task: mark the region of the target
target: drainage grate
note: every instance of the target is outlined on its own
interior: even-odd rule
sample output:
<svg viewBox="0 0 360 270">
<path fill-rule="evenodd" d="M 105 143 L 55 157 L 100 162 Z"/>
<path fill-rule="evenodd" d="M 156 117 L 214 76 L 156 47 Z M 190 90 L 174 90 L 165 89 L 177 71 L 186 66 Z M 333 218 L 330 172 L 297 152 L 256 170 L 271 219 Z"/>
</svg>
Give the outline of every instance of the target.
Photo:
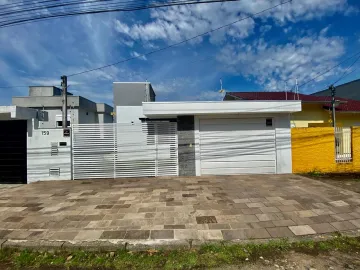
<svg viewBox="0 0 360 270">
<path fill-rule="evenodd" d="M 60 176 L 60 168 L 50 168 L 49 171 L 49 176 Z"/>
<path fill-rule="evenodd" d="M 59 151 L 58 150 L 58 143 L 56 142 L 52 142 L 51 145 L 51 156 L 57 156 Z"/>
</svg>

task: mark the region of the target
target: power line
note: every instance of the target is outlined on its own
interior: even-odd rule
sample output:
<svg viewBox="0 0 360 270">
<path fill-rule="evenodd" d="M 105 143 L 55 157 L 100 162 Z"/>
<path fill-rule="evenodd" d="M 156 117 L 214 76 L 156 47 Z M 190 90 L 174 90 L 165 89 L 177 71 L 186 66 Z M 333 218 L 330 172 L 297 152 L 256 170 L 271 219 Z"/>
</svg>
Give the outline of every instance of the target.
<svg viewBox="0 0 360 270">
<path fill-rule="evenodd" d="M 199 37 L 207 35 L 218 30 L 222 29 L 239 22 L 242 21 L 246 20 L 253 17 L 254 16 L 264 13 L 275 8 L 283 5 L 287 3 L 292 2 L 292 0 L 288 0 L 290 1 L 283 2 L 272 7 L 263 10 L 252 15 L 247 16 L 232 22 L 210 30 L 187 39 L 181 41 L 156 50 L 154 50 L 145 54 L 143 54 L 129 58 L 110 64 L 99 67 L 68 75 L 68 77 L 70 77 L 75 76 L 94 71 L 102 69 L 119 64 L 133 60 L 139 58 L 148 56 L 153 54 L 179 45 L 195 39 Z"/>
<path fill-rule="evenodd" d="M 347 58 L 342 61 L 336 65 L 324 71 L 324 72 L 319 73 L 318 72 L 316 76 L 305 82 L 300 85 L 299 84 L 299 88 L 313 81 L 319 77 L 329 72 L 339 66 L 343 63 L 359 55 L 360 53 L 360 51 L 350 57 Z"/>
<path fill-rule="evenodd" d="M 349 74 L 346 73 L 350 70 L 350 68 L 360 59 L 360 55 L 345 71 L 334 83 L 331 84 L 334 85 L 338 82 L 345 77 L 349 75 Z"/>
<path fill-rule="evenodd" d="M 351 74 L 358 70 L 360 67 L 358 67 L 356 68 L 350 72 L 343 76 L 343 78 L 340 78 L 342 79 L 338 81 L 340 81 L 346 77 Z"/>
<path fill-rule="evenodd" d="M 50 5 L 45 5 L 38 7 L 33 7 L 25 9 L 15 9 L 12 7 L 7 9 L 9 9 L 9 10 L 2 13 L 0 13 L 0 15 L 7 15 L 19 13 L 22 13 L 30 11 L 38 11 L 44 9 L 50 9 L 75 5 L 79 5 L 84 4 L 91 7 L 98 6 L 100 5 L 94 5 L 93 3 L 118 1 L 116 0 L 88 0 L 90 1 L 85 0 L 81 0 L 79 1 L 71 1 L 58 3 Z M 134 1 L 127 1 L 121 2 L 121 1 L 114 4 L 123 4 L 130 3 L 134 4 L 136 2 Z M 106 3 L 99 4 L 103 6 L 107 6 L 110 4 Z M 140 1 L 143 2 L 145 1 Z"/>
<path fill-rule="evenodd" d="M 174 6 L 189 5 L 223 2 L 235 2 L 241 0 L 207 0 L 203 1 L 195 0 L 175 0 L 171 1 L 161 2 L 156 2 L 145 5 L 123 5 L 113 4 L 112 6 L 108 4 L 100 4 L 96 5 L 104 8 L 100 9 L 91 9 L 91 5 L 85 9 L 80 7 L 76 9 L 62 11 L 56 13 L 49 11 L 45 8 L 47 14 L 42 14 L 34 13 L 38 16 L 29 16 L 29 14 L 21 15 L 11 15 L 7 17 L 5 15 L 5 20 L 0 21 L 0 27 L 8 27 L 14 25 L 20 24 L 52 18 L 56 18 L 74 16 L 89 14 L 105 13 L 112 12 L 118 12 L 120 11 L 125 12 L 134 11 L 157 8 Z M 77 4 L 92 2 L 115 1 L 113 0 L 105 0 L 83 1 L 82 0 Z M 63 8 L 66 3 L 59 5 L 55 5 L 52 7 Z M 43 8 L 35 9 L 34 12 L 37 12 Z M 20 17 L 20 18 L 13 19 L 15 17 Z"/>
</svg>

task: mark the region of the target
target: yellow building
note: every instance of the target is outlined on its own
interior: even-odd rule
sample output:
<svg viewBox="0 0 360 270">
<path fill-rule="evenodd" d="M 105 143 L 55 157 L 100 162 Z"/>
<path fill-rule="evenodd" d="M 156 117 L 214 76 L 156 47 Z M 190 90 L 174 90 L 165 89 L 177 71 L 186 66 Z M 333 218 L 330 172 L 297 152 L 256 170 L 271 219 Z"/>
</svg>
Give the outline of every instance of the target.
<svg viewBox="0 0 360 270">
<path fill-rule="evenodd" d="M 317 96 L 300 94 L 296 94 L 292 92 L 227 92 L 223 101 L 250 100 L 302 100 L 302 110 L 303 111 L 291 114 L 291 127 L 328 127 L 332 126 L 331 106 L 330 102 L 332 97 L 326 96 Z M 337 97 L 336 116 L 336 126 L 343 127 L 360 126 L 360 101 L 341 98 Z"/>
</svg>

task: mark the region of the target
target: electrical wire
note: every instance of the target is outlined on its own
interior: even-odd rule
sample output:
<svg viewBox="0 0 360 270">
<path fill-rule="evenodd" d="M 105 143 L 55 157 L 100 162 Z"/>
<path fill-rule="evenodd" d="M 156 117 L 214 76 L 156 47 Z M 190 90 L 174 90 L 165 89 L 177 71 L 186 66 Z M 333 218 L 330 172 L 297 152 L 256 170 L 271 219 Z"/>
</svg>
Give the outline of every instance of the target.
<svg viewBox="0 0 360 270">
<path fill-rule="evenodd" d="M 100 67 L 87 70 L 81 72 L 75 73 L 68 75 L 68 77 L 70 77 L 75 76 L 94 71 L 99 70 L 126 62 L 143 57 L 145 56 L 145 57 L 153 54 L 185 43 L 189 41 L 193 40 L 199 37 L 207 35 L 211 33 L 227 27 L 232 25 L 241 21 L 243 21 L 258 15 L 266 12 L 280 6 L 284 5 L 284 4 L 292 2 L 292 0 L 291 0 L 284 2 L 263 10 L 252 15 L 251 15 L 244 17 L 232 22 L 210 30 L 187 39 L 181 41 L 161 48 L 144 54 L 139 54 L 141 55 L 131 57 L 117 62 L 105 65 Z"/>
<path fill-rule="evenodd" d="M 336 81 L 331 84 L 334 85 L 344 78 L 345 77 L 349 75 L 349 74 L 346 73 L 350 70 L 350 68 L 354 66 L 356 62 L 360 59 L 360 56 L 358 56 L 358 57 L 345 71 Z"/>
<path fill-rule="evenodd" d="M 336 65 L 331 67 L 331 68 L 328 69 L 323 72 L 319 73 L 319 71 L 316 76 L 303 83 L 298 86 L 299 88 L 313 81 L 319 77 L 329 72 L 339 66 L 343 63 L 359 55 L 360 55 L 360 51 L 351 56 L 345 59 Z"/>
<path fill-rule="evenodd" d="M 359 69 L 360 67 L 358 67 L 356 68 L 344 76 L 342 77 L 344 78 L 340 78 L 342 79 L 338 81 L 340 81 L 349 75 L 353 73 Z"/>
<path fill-rule="evenodd" d="M 120 11 L 125 12 L 142 10 L 156 8 L 175 6 L 186 5 L 192 5 L 212 3 L 223 2 L 235 2 L 241 0 L 207 0 L 203 1 L 195 0 L 172 0 L 174 1 L 158 2 L 150 2 L 150 4 L 144 5 L 134 5 L 133 2 L 135 1 L 129 1 L 133 4 L 123 5 L 117 5 L 120 3 L 113 3 L 113 5 L 105 4 L 100 4 L 98 3 L 97 7 L 104 7 L 101 9 L 92 9 L 91 5 L 85 8 L 80 7 L 76 9 L 64 10 L 51 13 L 51 12 L 46 9 L 46 14 L 40 14 L 36 13 L 36 17 L 32 14 L 27 14 L 23 15 L 15 14 L 5 17 L 7 16 L 2 17 L 0 23 L 0 27 L 6 27 L 27 22 L 31 22 L 49 18 L 54 18 L 74 16 L 89 14 L 105 13 L 112 12 L 118 12 Z M 115 0 L 94 0 L 91 2 L 96 2 L 113 1 Z M 63 8 L 66 3 L 59 5 L 54 5 L 53 7 Z M 80 0 L 81 4 L 85 4 L 90 1 L 86 1 Z M 33 10 L 37 12 L 42 9 L 41 8 Z M 20 10 L 15 12 L 21 12 Z M 79 0 L 77 3 L 79 4 Z"/>
<path fill-rule="evenodd" d="M 102 6 L 106 6 L 109 4 L 105 3 L 105 4 L 102 2 L 110 2 L 117 1 L 116 5 L 117 4 L 124 4 L 128 3 L 133 4 L 137 2 L 135 1 L 126 1 L 122 2 L 122 1 L 118 2 L 117 0 L 81 0 L 79 1 L 71 1 L 58 3 L 46 6 L 36 7 L 24 9 L 17 9 L 11 8 L 7 11 L 0 13 L 0 15 L 7 15 L 19 13 L 22 13 L 30 11 L 38 11 L 42 9 L 50 9 L 54 8 L 70 6 L 75 5 L 80 5 L 85 4 L 90 7 L 102 5 Z M 95 5 L 91 3 L 100 3 L 102 4 Z M 141 1 L 139 2 L 143 2 L 145 1 Z"/>
</svg>

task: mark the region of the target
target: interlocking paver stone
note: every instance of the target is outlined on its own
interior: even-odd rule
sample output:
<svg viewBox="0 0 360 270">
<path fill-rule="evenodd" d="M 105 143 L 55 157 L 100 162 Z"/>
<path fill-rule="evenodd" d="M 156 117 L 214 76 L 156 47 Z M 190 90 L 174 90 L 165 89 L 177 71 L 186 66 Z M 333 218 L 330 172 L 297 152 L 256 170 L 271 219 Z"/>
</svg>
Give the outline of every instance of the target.
<svg viewBox="0 0 360 270">
<path fill-rule="evenodd" d="M 216 216 L 197 216 L 196 219 L 197 223 L 200 224 L 216 223 L 217 223 L 217 221 L 215 217 Z"/>
<path fill-rule="evenodd" d="M 125 235 L 124 239 L 148 239 L 150 234 L 150 231 L 148 230 L 128 230 Z"/>
<path fill-rule="evenodd" d="M 299 207 L 298 207 L 295 205 L 281 205 L 276 207 L 282 212 L 287 212 L 300 210 Z"/>
<path fill-rule="evenodd" d="M 0 239 L 2 239 L 13 231 L 10 230 L 0 230 Z"/>
<path fill-rule="evenodd" d="M 250 227 L 255 229 L 258 228 L 268 228 L 275 227 L 274 223 L 272 222 L 274 221 L 258 221 L 260 222 L 255 222 L 249 223 L 249 225 Z"/>
<path fill-rule="evenodd" d="M 226 229 L 230 229 L 230 225 L 228 224 L 222 224 L 216 223 L 214 224 L 208 224 L 210 230 L 219 230 Z"/>
<path fill-rule="evenodd" d="M 5 222 L 19 222 L 25 218 L 23 217 L 19 217 L 13 216 L 15 217 L 9 217 L 3 220 Z"/>
<path fill-rule="evenodd" d="M 198 231 L 199 239 L 202 240 L 223 240 L 223 236 L 221 230 L 200 230 Z"/>
<path fill-rule="evenodd" d="M 183 229 L 185 230 L 179 229 L 181 230 L 174 230 L 174 238 L 179 240 L 194 239 L 199 239 L 199 235 L 197 230 L 193 229 Z"/>
<path fill-rule="evenodd" d="M 271 237 L 267 230 L 264 228 L 259 228 L 257 229 L 245 229 L 245 233 L 248 239 L 262 239 L 269 238 Z"/>
<path fill-rule="evenodd" d="M 271 222 L 277 227 L 295 226 L 297 224 L 292 220 L 275 220 Z"/>
<path fill-rule="evenodd" d="M 181 225 L 177 224 L 179 225 L 164 225 L 164 229 L 185 229 L 185 225 Z"/>
<path fill-rule="evenodd" d="M 247 215 L 252 214 L 252 215 L 256 214 L 260 214 L 264 212 L 261 211 L 261 208 L 246 208 L 248 207 L 241 209 L 242 214 L 246 214 Z"/>
<path fill-rule="evenodd" d="M 265 177 L 256 175 L 229 176 L 175 177 L 116 179 L 112 180 L 56 181 L 40 182 L 11 189 L 0 189 L 0 238 L 57 240 L 68 239 L 87 241 L 102 239 L 119 239 L 126 238 L 137 240 L 143 240 L 160 237 L 170 237 L 167 231 L 173 231 L 173 240 L 186 240 L 193 239 L 207 240 L 269 238 L 285 236 L 293 233 L 290 227 L 299 235 L 310 233 L 326 233 L 335 230 L 355 230 L 359 228 L 360 212 L 360 195 L 342 190 L 310 179 L 295 175 L 269 175 Z"/>
<path fill-rule="evenodd" d="M 290 231 L 288 227 L 276 227 L 274 228 L 267 228 L 268 233 L 272 236 L 271 237 L 277 238 L 292 237 L 295 235 Z"/>
<path fill-rule="evenodd" d="M 335 222 L 338 220 L 333 217 L 329 215 L 321 215 L 319 216 L 311 217 L 310 219 L 316 223 L 328 223 Z"/>
<path fill-rule="evenodd" d="M 350 222 L 358 228 L 360 228 L 360 219 L 355 219 L 357 220 L 350 220 Z"/>
<path fill-rule="evenodd" d="M 301 210 L 303 211 L 298 211 L 296 212 L 300 218 L 304 218 L 317 216 L 318 215 L 311 210 Z"/>
<path fill-rule="evenodd" d="M 231 230 L 232 229 L 240 229 L 251 228 L 249 224 L 247 223 L 230 223 Z"/>
<path fill-rule="evenodd" d="M 260 202 L 252 202 L 250 203 L 246 203 L 246 205 L 250 208 L 257 208 L 264 207 L 266 206 L 262 203 Z"/>
<path fill-rule="evenodd" d="M 122 230 L 118 231 L 104 231 L 100 237 L 100 239 L 124 239 L 124 238 L 126 234 L 126 230 Z"/>
<path fill-rule="evenodd" d="M 289 226 L 289 228 L 294 234 L 298 236 L 303 235 L 317 234 L 316 233 L 309 225 L 301 225 L 299 226 Z"/>
<path fill-rule="evenodd" d="M 264 213 L 273 213 L 280 212 L 280 210 L 278 208 L 274 207 L 261 207 L 260 210 Z"/>
<path fill-rule="evenodd" d="M 32 233 L 31 231 L 23 230 L 15 230 L 17 231 L 13 231 L 5 236 L 7 237 L 5 238 L 9 239 L 13 239 L 17 240 L 18 239 L 22 239 L 20 240 L 28 238 Z"/>
<path fill-rule="evenodd" d="M 174 239 L 174 230 L 151 230 L 150 237 L 152 239 Z"/>
<path fill-rule="evenodd" d="M 326 223 L 320 223 L 318 224 L 314 224 L 310 225 L 311 229 L 312 227 L 316 233 L 328 233 L 333 232 L 338 230 L 331 225 L 332 224 Z"/>
<path fill-rule="evenodd" d="M 339 207 L 344 206 L 348 206 L 349 204 L 341 200 L 337 200 L 339 201 L 332 201 L 328 203 L 331 204 L 333 206 Z"/>
<path fill-rule="evenodd" d="M 240 240 L 247 239 L 246 232 L 245 234 L 245 229 L 240 229 L 238 230 L 222 230 L 223 238 L 225 240 Z"/>
<path fill-rule="evenodd" d="M 351 230 L 358 228 L 352 223 L 348 221 L 338 221 L 340 222 L 335 222 L 329 223 L 338 230 L 340 231 Z"/>
<path fill-rule="evenodd" d="M 95 240 L 99 239 L 103 231 L 95 230 L 88 230 L 84 231 L 80 231 L 74 239 L 75 240 Z"/>
<path fill-rule="evenodd" d="M 75 240 L 73 239 L 77 236 L 78 232 L 55 232 L 51 237 L 51 239 L 56 240 Z"/>
<path fill-rule="evenodd" d="M 335 213 L 329 209 L 323 208 L 319 209 L 312 209 L 312 211 L 318 215 L 331 215 Z"/>
<path fill-rule="evenodd" d="M 338 221 L 350 220 L 353 219 L 353 216 L 349 214 L 345 213 L 341 213 L 343 214 L 338 214 L 332 215 L 330 216 L 336 219 Z"/>
</svg>

